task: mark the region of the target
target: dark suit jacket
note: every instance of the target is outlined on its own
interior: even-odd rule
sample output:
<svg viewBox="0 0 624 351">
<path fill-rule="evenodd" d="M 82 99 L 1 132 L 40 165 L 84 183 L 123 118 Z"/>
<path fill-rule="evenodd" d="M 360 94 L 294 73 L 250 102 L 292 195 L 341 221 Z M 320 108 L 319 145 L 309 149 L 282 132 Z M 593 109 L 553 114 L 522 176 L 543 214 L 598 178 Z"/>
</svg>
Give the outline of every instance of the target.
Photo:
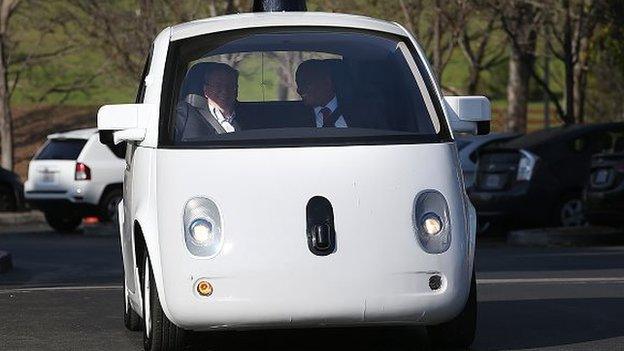
<svg viewBox="0 0 624 351">
<path fill-rule="evenodd" d="M 174 137 L 174 141 L 187 141 L 204 138 L 208 136 L 216 134 L 216 130 L 206 120 L 199 111 L 198 108 L 192 106 L 188 103 L 184 101 L 180 101 L 176 107 L 176 119 Z"/>
<path fill-rule="evenodd" d="M 348 127 L 353 128 L 361 128 L 384 129 L 384 123 L 383 114 L 374 108 L 366 107 L 368 108 L 345 105 L 341 105 L 339 101 L 338 107 L 336 112 L 340 113 L 344 119 Z M 313 109 L 311 110 L 312 120 L 312 126 L 316 127 L 316 115 Z M 333 116 L 336 121 L 339 116 Z"/>
</svg>

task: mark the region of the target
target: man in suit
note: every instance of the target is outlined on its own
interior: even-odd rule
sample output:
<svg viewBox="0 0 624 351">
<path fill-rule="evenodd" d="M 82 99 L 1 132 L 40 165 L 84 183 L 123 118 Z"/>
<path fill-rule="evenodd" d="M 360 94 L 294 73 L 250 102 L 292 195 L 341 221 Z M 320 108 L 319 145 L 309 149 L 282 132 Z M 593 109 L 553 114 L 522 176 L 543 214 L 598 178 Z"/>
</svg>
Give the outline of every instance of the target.
<svg viewBox="0 0 624 351">
<path fill-rule="evenodd" d="M 337 98 L 331 72 L 331 68 L 328 63 L 321 60 L 312 59 L 302 62 L 297 69 L 296 75 L 297 91 L 301 97 L 304 105 L 313 109 L 315 126 L 319 128 L 324 127 L 347 128 L 349 124 L 344 114 Z"/>
<path fill-rule="evenodd" d="M 190 90 L 178 104 L 176 110 L 175 141 L 181 141 L 200 140 L 210 135 L 235 132 L 240 129 L 236 119 L 236 110 L 238 91 L 238 71 L 226 64 L 222 63 L 207 62 L 197 64 L 189 70 L 186 80 L 194 79 L 190 74 L 201 74 L 203 78 L 203 88 L 200 95 Z"/>
</svg>

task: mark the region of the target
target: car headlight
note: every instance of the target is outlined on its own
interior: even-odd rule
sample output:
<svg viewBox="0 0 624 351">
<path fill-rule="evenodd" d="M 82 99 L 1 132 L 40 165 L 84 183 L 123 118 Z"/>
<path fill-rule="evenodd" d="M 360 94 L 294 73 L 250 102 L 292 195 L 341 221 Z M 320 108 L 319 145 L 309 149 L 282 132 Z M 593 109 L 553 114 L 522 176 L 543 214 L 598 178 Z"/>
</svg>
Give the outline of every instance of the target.
<svg viewBox="0 0 624 351">
<path fill-rule="evenodd" d="M 525 150 L 520 150 L 521 157 L 518 164 L 517 181 L 527 181 L 531 180 L 533 173 L 537 160 L 537 156 Z"/>
<path fill-rule="evenodd" d="M 421 192 L 415 199 L 413 219 L 416 233 L 419 241 L 424 250 L 429 253 L 440 253 L 444 252 L 450 247 L 451 235 L 448 205 L 446 200 L 440 192 L 432 190 Z"/>
<path fill-rule="evenodd" d="M 206 246 L 210 244 L 215 238 L 213 229 L 214 225 L 206 219 L 196 219 L 191 223 L 190 227 L 190 231 L 191 239 L 199 246 Z"/>
<path fill-rule="evenodd" d="M 184 224 L 185 241 L 187 248 L 193 255 L 204 258 L 213 257 L 219 253 L 223 245 L 223 238 L 221 218 L 218 208 L 212 200 L 205 198 L 193 198 L 187 202 L 184 211 L 184 216 L 183 220 Z"/>
<path fill-rule="evenodd" d="M 436 235 L 440 233 L 442 229 L 442 223 L 440 219 L 436 214 L 432 213 L 428 213 L 423 216 L 422 223 L 422 228 L 425 233 L 429 235 Z"/>
</svg>

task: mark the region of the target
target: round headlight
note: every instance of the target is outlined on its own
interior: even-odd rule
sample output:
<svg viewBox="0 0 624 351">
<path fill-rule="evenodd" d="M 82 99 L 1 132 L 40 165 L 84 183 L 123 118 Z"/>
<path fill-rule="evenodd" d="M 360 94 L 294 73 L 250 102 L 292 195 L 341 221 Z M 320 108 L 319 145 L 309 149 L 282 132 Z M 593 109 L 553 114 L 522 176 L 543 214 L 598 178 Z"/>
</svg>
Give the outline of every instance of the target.
<svg viewBox="0 0 624 351">
<path fill-rule="evenodd" d="M 196 244 L 201 246 L 205 246 L 209 244 L 213 241 L 214 237 L 213 226 L 210 222 L 204 219 L 195 219 L 191 224 L 189 228 L 191 236 L 193 240 Z"/>
<path fill-rule="evenodd" d="M 442 229 L 442 223 L 439 216 L 433 213 L 428 213 L 423 216 L 422 221 L 422 228 L 425 233 L 429 235 L 435 235 L 439 233 Z"/>
</svg>

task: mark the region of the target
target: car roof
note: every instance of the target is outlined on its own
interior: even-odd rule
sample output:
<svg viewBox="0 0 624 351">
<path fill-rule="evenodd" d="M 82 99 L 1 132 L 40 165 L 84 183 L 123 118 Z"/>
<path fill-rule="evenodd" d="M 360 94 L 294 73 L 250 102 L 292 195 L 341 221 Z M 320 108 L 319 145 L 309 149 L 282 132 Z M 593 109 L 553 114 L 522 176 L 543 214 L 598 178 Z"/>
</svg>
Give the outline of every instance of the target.
<svg viewBox="0 0 624 351">
<path fill-rule="evenodd" d="M 96 128 L 88 128 L 86 129 L 81 129 L 64 132 L 54 133 L 47 136 L 47 139 L 84 139 L 86 140 L 98 132 Z"/>
<path fill-rule="evenodd" d="M 564 139 L 570 139 L 578 137 L 588 133 L 599 131 L 608 131 L 614 129 L 624 129 L 624 123 L 598 123 L 596 124 L 578 124 L 563 126 L 540 130 L 535 132 L 529 133 L 505 143 L 500 147 L 507 148 L 515 148 L 513 149 L 525 148 L 529 149 L 543 145 L 551 142 L 555 142 Z"/>
<path fill-rule="evenodd" d="M 248 13 L 220 16 L 197 20 L 172 26 L 170 34 L 173 41 L 210 33 L 241 29 L 268 27 L 306 26 L 337 27 L 372 30 L 401 35 L 406 35 L 401 26 L 396 23 L 386 21 L 363 16 L 343 14 L 316 12 L 271 12 L 269 13 Z"/>
</svg>

